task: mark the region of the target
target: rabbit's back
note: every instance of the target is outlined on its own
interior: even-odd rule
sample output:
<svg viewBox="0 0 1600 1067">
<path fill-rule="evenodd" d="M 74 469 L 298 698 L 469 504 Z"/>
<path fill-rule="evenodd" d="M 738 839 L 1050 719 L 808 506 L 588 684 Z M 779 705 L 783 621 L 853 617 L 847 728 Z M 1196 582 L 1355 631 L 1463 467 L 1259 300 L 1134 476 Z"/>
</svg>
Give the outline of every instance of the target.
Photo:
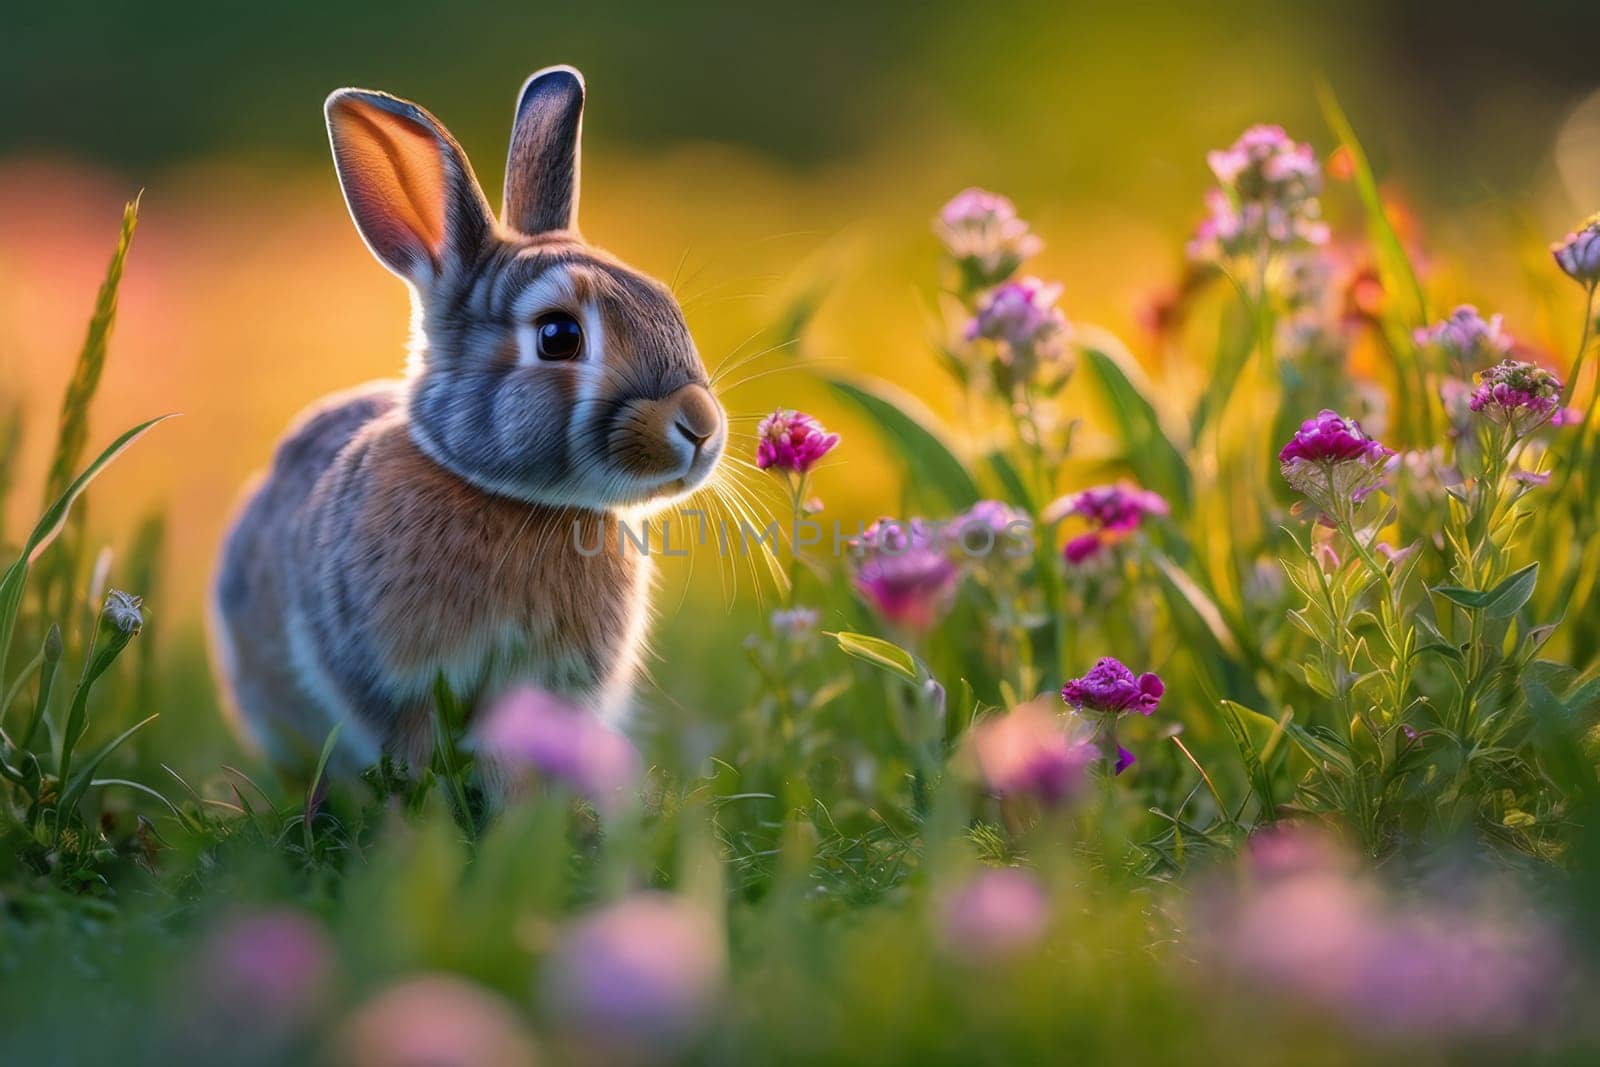
<svg viewBox="0 0 1600 1067">
<path fill-rule="evenodd" d="M 377 381 L 325 398 L 299 416 L 276 450 L 271 466 L 246 492 L 245 499 L 225 537 L 211 605 L 211 637 L 224 680 L 230 709 L 249 735 L 278 761 L 301 764 L 313 758 L 333 724 L 302 673 L 292 669 L 294 653 L 286 623 L 291 604 L 292 555 L 284 550 L 295 541 L 306 503 L 339 454 L 370 422 L 400 407 L 400 381 Z"/>
</svg>

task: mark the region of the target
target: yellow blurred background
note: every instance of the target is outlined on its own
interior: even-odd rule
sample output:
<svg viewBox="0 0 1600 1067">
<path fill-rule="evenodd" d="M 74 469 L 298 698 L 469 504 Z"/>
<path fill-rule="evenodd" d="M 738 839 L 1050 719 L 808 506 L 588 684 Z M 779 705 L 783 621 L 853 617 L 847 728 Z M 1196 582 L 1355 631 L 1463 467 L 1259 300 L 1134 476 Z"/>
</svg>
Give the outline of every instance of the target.
<svg viewBox="0 0 1600 1067">
<path fill-rule="evenodd" d="M 333 12 L 294 2 L 267 11 L 178 2 L 151 12 L 113 4 L 87 18 L 43 11 L 0 15 L 0 362 L 4 401 L 23 405 L 26 445 L 7 530 L 36 511 L 56 408 L 114 237 L 122 201 L 147 190 L 92 434 L 92 449 L 135 421 L 168 410 L 183 412 L 128 453 L 92 493 L 91 530 L 119 538 L 153 508 L 169 515 L 168 580 L 158 612 L 192 621 L 228 509 L 294 413 L 321 394 L 399 370 L 407 324 L 405 289 L 369 257 L 347 218 L 327 156 L 320 107 L 324 93 L 346 83 L 388 90 L 429 107 L 459 136 L 496 204 L 513 95 L 529 70 L 558 61 L 582 66 L 589 81 L 582 224 L 588 236 L 645 270 L 675 282 L 702 351 L 712 365 L 785 314 L 798 296 L 825 284 L 826 298 L 798 353 L 772 352 L 749 370 L 775 369 L 725 397 L 734 415 L 755 415 L 779 403 L 813 409 L 848 442 L 817 484 L 833 515 L 852 520 L 894 502 L 899 474 L 852 415 L 831 406 L 805 365 L 880 374 L 948 412 L 952 400 L 927 346 L 938 255 L 927 222 L 949 194 L 974 183 L 1007 192 L 1047 243 L 1032 271 L 1064 282 L 1068 317 L 1111 327 L 1148 359 L 1138 312 L 1179 277 L 1182 247 L 1209 179 L 1203 155 L 1255 121 L 1277 121 L 1324 152 L 1332 145 L 1314 101 L 1319 78 L 1337 90 L 1394 196 L 1418 219 L 1436 305 L 1472 300 L 1505 313 L 1512 333 L 1551 352 L 1570 351 L 1572 308 L 1557 300 L 1543 245 L 1600 205 L 1599 8 L 1587 3 L 1523 5 L 1514 30 L 1444 3 L 1305 5 L 1237 1 L 1208 5 L 816 4 L 772 14 L 735 4 L 602 4 L 556 13 L 535 5 L 397 5 Z M 1327 197 L 1336 226 L 1358 225 L 1337 189 Z"/>
</svg>

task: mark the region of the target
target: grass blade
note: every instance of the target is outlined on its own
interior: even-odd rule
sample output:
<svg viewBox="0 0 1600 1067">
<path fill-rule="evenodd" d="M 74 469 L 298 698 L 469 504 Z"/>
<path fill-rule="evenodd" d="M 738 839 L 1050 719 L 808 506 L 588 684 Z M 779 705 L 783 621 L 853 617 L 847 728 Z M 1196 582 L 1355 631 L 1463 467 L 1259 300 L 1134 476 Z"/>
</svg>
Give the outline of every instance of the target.
<svg viewBox="0 0 1600 1067">
<path fill-rule="evenodd" d="M 937 419 L 920 400 L 883 381 L 846 380 L 838 377 L 824 377 L 832 391 L 868 416 L 878 431 L 895 449 L 909 469 L 908 484 L 932 489 L 955 511 L 965 510 L 979 499 L 980 493 L 973 476 L 948 443 L 948 435 Z"/>
</svg>

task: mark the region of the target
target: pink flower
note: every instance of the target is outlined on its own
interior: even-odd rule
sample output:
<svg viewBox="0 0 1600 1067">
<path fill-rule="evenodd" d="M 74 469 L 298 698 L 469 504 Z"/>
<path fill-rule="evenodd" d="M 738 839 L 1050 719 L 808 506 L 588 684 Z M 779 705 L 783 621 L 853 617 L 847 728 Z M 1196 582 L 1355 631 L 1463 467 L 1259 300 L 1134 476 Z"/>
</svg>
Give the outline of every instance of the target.
<svg viewBox="0 0 1600 1067">
<path fill-rule="evenodd" d="M 710 914 L 680 898 L 657 892 L 641 892 L 579 920 L 562 939 L 545 973 L 544 997 L 553 1017 L 598 1043 L 645 1044 L 656 1042 L 676 1043 L 691 1037 L 710 1015 L 725 982 L 726 962 L 721 928 Z"/>
<path fill-rule="evenodd" d="M 501 997 L 457 976 L 440 974 L 410 978 L 385 990 L 359 1008 L 341 1029 L 328 1062 L 364 1067 L 532 1067 L 539 1057 L 514 1007 Z"/>
<path fill-rule="evenodd" d="M 1064 702 L 1078 710 L 1117 715 L 1133 712 L 1148 716 L 1155 710 L 1165 690 L 1164 683 L 1155 673 L 1147 672 L 1136 676 L 1129 668 L 1113 657 L 1103 657 L 1086 675 L 1068 681 L 1061 691 Z"/>
<path fill-rule="evenodd" d="M 1020 868 L 985 869 L 973 876 L 945 899 L 939 913 L 941 938 L 948 949 L 972 962 L 993 962 L 1014 955 L 1038 943 L 1048 929 L 1051 909 L 1047 893 L 1036 877 Z"/>
<path fill-rule="evenodd" d="M 996 284 L 1011 276 L 1024 260 L 1036 254 L 1042 247 L 1042 240 L 1029 232 L 1029 225 L 1017 216 L 1014 204 L 1004 196 L 973 187 L 962 191 L 944 206 L 934 224 L 934 231 L 961 269 L 969 289 L 980 289 Z"/>
<path fill-rule="evenodd" d="M 1093 487 L 1061 498 L 1045 509 L 1043 520 L 1052 523 L 1069 516 L 1079 516 L 1089 523 L 1091 531 L 1068 540 L 1063 547 L 1063 555 L 1070 564 L 1078 565 L 1098 555 L 1101 551 L 1114 545 L 1151 518 L 1164 517 L 1171 513 L 1167 503 L 1160 495 L 1124 481 L 1115 484 Z"/>
<path fill-rule="evenodd" d="M 884 619 L 916 631 L 928 629 L 948 611 L 961 571 L 943 549 L 941 540 L 929 526 L 915 519 L 908 525 L 885 519 L 871 525 L 856 543 L 861 558 L 852 582 L 856 590 Z"/>
<path fill-rule="evenodd" d="M 1186 251 L 1192 260 L 1203 262 L 1222 260 L 1261 249 L 1276 251 L 1303 245 L 1320 245 L 1328 241 L 1328 227 L 1320 221 L 1321 171 L 1311 146 L 1291 140 L 1280 126 L 1260 125 L 1249 128 L 1230 148 L 1209 153 L 1207 160 L 1220 185 L 1206 192 L 1207 217 L 1200 224 Z"/>
<path fill-rule="evenodd" d="M 1056 806 L 1074 794 L 1080 786 L 1086 766 L 1097 756 L 1093 745 L 1070 737 L 1056 715 L 1038 703 L 1026 703 L 1005 714 L 988 717 L 973 727 L 969 742 L 984 783 L 991 792 L 1006 797 L 1033 797 L 1047 806 Z"/>
<path fill-rule="evenodd" d="M 259 1036 L 288 1034 L 311 1022 L 323 1006 L 335 976 L 336 962 L 334 951 L 319 923 L 292 910 L 276 910 L 246 914 L 227 919 L 207 937 L 198 962 L 199 993 L 208 1007 L 204 1018 L 197 1021 L 201 1029 L 229 1030 L 228 1037 L 237 1039 L 241 1029 Z"/>
<path fill-rule="evenodd" d="M 1283 477 L 1293 488 L 1309 497 L 1325 511 L 1336 514 L 1349 501 L 1359 501 L 1383 484 L 1389 460 L 1395 453 L 1366 435 L 1357 422 L 1325 409 L 1312 419 L 1306 420 L 1279 453 Z"/>
<path fill-rule="evenodd" d="M 758 424 L 757 466 L 761 469 L 775 468 L 781 471 L 805 474 L 840 442 L 839 435 L 826 433 L 822 426 L 812 416 L 796 411 L 779 408 Z"/>
<path fill-rule="evenodd" d="M 1496 423 L 1509 427 L 1516 436 L 1522 436 L 1551 420 L 1558 410 L 1563 386 L 1556 376 L 1532 363 L 1507 359 L 1477 374 L 1477 387 L 1469 399 L 1469 409 Z"/>
<path fill-rule="evenodd" d="M 1551 251 L 1560 268 L 1568 275 L 1581 284 L 1592 289 L 1600 284 L 1600 213 L 1596 213 L 1560 241 L 1551 245 Z"/>
<path fill-rule="evenodd" d="M 593 715 L 545 691 L 525 686 L 507 693 L 490 708 L 475 733 L 474 743 L 489 767 L 506 772 L 516 782 L 533 776 L 557 781 L 593 802 L 604 813 L 613 814 L 626 805 L 629 791 L 636 785 L 640 772 L 638 755 L 626 737 L 597 720 Z"/>
</svg>

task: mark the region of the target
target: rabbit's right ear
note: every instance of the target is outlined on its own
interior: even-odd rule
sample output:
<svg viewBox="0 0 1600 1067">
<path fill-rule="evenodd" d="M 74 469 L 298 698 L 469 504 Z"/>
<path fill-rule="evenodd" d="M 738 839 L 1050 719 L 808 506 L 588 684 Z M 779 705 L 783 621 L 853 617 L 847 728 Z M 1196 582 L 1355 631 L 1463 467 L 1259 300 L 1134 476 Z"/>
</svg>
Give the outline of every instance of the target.
<svg viewBox="0 0 1600 1067">
<path fill-rule="evenodd" d="M 422 108 L 384 93 L 342 88 L 330 95 L 324 107 L 336 168 L 348 207 L 364 242 L 388 269 L 416 284 L 426 284 L 466 261 L 484 243 L 493 224 L 490 211 L 463 151 L 441 124 Z"/>
<path fill-rule="evenodd" d="M 526 81 L 519 95 L 507 163 L 502 220 L 506 226 L 531 236 L 552 231 L 577 229 L 580 170 L 580 141 L 585 92 L 583 77 L 575 68 L 562 65 L 539 70 Z"/>
</svg>

